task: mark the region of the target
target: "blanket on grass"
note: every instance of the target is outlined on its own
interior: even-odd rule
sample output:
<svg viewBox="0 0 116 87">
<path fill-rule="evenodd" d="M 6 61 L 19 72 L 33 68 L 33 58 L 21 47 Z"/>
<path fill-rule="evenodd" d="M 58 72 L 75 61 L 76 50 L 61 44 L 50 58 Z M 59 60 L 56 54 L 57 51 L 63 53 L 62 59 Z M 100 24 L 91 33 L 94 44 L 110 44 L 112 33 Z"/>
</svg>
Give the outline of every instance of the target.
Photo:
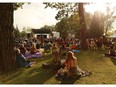
<svg viewBox="0 0 116 87">
<path fill-rule="evenodd" d="M 70 50 L 75 53 L 79 53 L 80 51 L 81 50 L 76 50 L 72 49 L 74 50 Z"/>
<path fill-rule="evenodd" d="M 30 54 L 32 53 L 27 53 L 24 55 L 27 59 L 30 58 L 42 58 L 43 54 L 40 52 L 36 52 L 38 53 Z"/>
</svg>

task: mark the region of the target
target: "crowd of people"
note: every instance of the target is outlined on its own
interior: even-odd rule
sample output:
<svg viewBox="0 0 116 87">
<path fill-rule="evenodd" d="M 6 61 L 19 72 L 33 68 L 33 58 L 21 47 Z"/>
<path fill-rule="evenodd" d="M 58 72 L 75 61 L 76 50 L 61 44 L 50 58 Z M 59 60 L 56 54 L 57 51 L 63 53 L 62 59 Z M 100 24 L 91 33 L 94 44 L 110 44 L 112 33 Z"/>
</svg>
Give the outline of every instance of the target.
<svg viewBox="0 0 116 87">
<path fill-rule="evenodd" d="M 113 46 L 114 41 L 108 38 L 91 38 L 93 39 L 88 39 L 86 40 L 88 48 L 94 49 L 94 50 L 102 48 L 103 45 L 104 47 L 105 48 L 109 48 L 112 44 Z"/>
<path fill-rule="evenodd" d="M 50 50 L 52 53 L 52 60 L 50 64 L 50 68 L 57 71 L 56 74 L 56 78 L 59 79 L 60 79 L 65 76 L 66 77 L 72 77 L 74 78 L 83 76 L 87 76 L 91 75 L 91 72 L 84 71 L 78 67 L 78 59 L 74 54 L 72 50 L 80 50 L 81 46 L 80 43 L 81 43 L 79 39 L 75 39 L 69 38 L 65 39 L 65 40 L 61 38 L 46 39 L 40 40 L 42 39 L 33 38 L 29 39 L 26 39 L 21 41 L 17 43 L 16 44 L 16 56 L 18 63 L 19 66 L 24 67 L 29 67 L 35 63 L 26 59 L 24 56 L 27 51 L 31 53 L 32 54 L 36 54 L 34 53 L 41 51 L 38 49 Z M 115 39 L 111 39 L 104 37 L 100 38 L 96 38 L 86 39 L 87 44 L 87 48 L 90 49 L 96 50 L 100 49 L 104 47 L 104 49 L 108 50 L 108 53 L 105 53 L 106 56 L 116 56 L 115 49 L 116 51 L 116 41 Z M 62 57 L 63 56 L 66 58 L 62 59 Z M 63 60 L 65 61 L 62 61 Z M 20 62 L 22 63 L 19 63 Z"/>
<path fill-rule="evenodd" d="M 112 38 L 108 38 L 104 37 L 105 38 L 98 38 L 100 39 L 93 38 L 95 39 L 91 38 L 93 39 L 87 39 L 87 43 L 88 49 L 94 49 L 95 50 L 100 49 L 104 48 L 102 49 L 106 50 L 105 56 L 116 56 L 116 51 L 115 53 L 116 47 L 116 39 L 114 38 L 110 39 Z"/>
</svg>

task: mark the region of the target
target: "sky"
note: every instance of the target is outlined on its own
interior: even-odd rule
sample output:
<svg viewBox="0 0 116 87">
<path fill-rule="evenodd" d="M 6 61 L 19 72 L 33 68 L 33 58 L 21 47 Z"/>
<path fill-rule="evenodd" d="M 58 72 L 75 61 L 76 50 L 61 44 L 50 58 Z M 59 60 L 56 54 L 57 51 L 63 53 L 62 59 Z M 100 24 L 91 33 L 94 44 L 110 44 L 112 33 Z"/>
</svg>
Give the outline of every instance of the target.
<svg viewBox="0 0 116 87">
<path fill-rule="evenodd" d="M 56 21 L 55 17 L 57 13 L 57 10 L 49 8 L 45 8 L 47 9 L 43 8 L 46 6 L 41 2 L 37 2 L 37 3 L 34 2 L 32 3 L 28 5 L 29 4 L 24 4 L 22 10 L 20 7 L 18 10 L 14 11 L 14 24 L 15 28 L 17 25 L 19 29 L 21 32 L 23 27 L 28 27 L 38 29 L 44 26 L 45 25 L 51 25 L 49 26 L 54 25 L 57 23 L 57 19 Z M 99 10 L 100 11 L 105 12 L 106 9 L 103 7 L 106 7 L 102 4 L 104 3 L 99 3 L 95 5 L 90 5 L 86 6 L 86 11 L 89 12 L 94 13 L 95 10 Z M 116 23 L 113 24 L 114 28 L 116 28 Z"/>
<path fill-rule="evenodd" d="M 56 21 L 55 17 L 57 13 L 58 12 L 54 9 L 48 8 L 44 9 L 45 5 L 41 2 L 37 2 L 39 3 L 32 3 L 28 5 L 29 4 L 24 4 L 23 7 L 23 9 L 20 8 L 14 12 L 14 25 L 15 27 L 18 26 L 19 30 L 22 31 L 22 28 L 25 27 L 29 27 L 38 29 L 39 28 L 43 27 L 45 25 L 55 25 L 57 23 L 57 19 Z"/>
</svg>

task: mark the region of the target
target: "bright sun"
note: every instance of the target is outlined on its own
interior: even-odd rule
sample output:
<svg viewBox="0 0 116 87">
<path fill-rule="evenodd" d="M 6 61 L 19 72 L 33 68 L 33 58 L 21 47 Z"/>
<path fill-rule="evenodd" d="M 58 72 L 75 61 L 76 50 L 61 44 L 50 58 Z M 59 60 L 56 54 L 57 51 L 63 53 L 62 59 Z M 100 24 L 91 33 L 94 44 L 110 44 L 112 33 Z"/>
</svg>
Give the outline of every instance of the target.
<svg viewBox="0 0 116 87">
<path fill-rule="evenodd" d="M 97 3 L 95 4 L 90 4 L 85 6 L 86 11 L 90 11 L 88 12 L 95 13 L 93 12 L 98 11 L 105 12 L 106 10 L 106 8 L 105 3 Z"/>
</svg>

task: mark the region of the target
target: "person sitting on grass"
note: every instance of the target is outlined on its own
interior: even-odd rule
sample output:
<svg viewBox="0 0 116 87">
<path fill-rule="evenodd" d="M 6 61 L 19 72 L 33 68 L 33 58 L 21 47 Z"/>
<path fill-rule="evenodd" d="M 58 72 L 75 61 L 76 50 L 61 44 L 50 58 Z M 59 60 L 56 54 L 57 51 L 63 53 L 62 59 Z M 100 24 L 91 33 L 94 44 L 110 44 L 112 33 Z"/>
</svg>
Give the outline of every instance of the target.
<svg viewBox="0 0 116 87">
<path fill-rule="evenodd" d="M 16 51 L 16 60 L 19 67 L 30 67 L 36 62 L 31 62 L 28 60 L 21 54 L 19 49 L 16 49 L 15 53 Z"/>
<path fill-rule="evenodd" d="M 54 56 L 56 51 L 58 51 L 58 49 L 55 43 L 54 43 L 52 47 L 52 55 Z"/>
<path fill-rule="evenodd" d="M 52 59 L 53 57 L 51 65 L 52 69 L 59 69 L 60 62 L 59 51 L 56 45 L 57 44 L 53 44 L 52 49 Z"/>
<path fill-rule="evenodd" d="M 65 64 L 66 68 L 68 71 L 68 76 L 72 76 L 71 77 L 75 76 L 79 76 L 80 74 L 80 69 L 78 68 L 77 61 L 77 57 L 75 57 L 73 52 L 69 51 L 66 56 L 66 60 L 64 64 Z"/>
<path fill-rule="evenodd" d="M 39 49 L 41 48 L 40 45 L 41 44 L 39 40 L 36 45 L 36 48 Z"/>
<path fill-rule="evenodd" d="M 32 46 L 30 50 L 31 55 L 32 54 L 35 54 L 37 51 L 35 44 L 32 44 Z"/>
<path fill-rule="evenodd" d="M 43 63 L 42 66 L 44 68 L 51 68 L 51 69 L 56 71 L 61 68 L 60 65 L 61 65 L 60 60 L 61 62 L 59 55 L 59 51 L 57 47 L 56 48 L 56 44 L 53 44 L 52 49 L 52 61 L 49 63 Z"/>
<path fill-rule="evenodd" d="M 111 45 L 109 50 L 108 53 L 105 53 L 105 56 L 116 56 L 116 53 L 114 49 L 113 45 Z"/>
<path fill-rule="evenodd" d="M 21 44 L 19 48 L 20 49 L 20 53 L 24 55 L 26 52 L 26 47 L 25 49 L 24 44 Z"/>
<path fill-rule="evenodd" d="M 61 61 L 59 56 L 59 52 L 57 51 L 55 51 L 53 57 L 52 61 L 51 66 L 52 69 L 57 70 L 61 68 L 60 65 L 61 67 Z"/>
<path fill-rule="evenodd" d="M 60 52 L 61 56 L 65 56 L 67 51 L 67 49 L 65 45 L 66 44 L 62 44 L 60 47 Z"/>
<path fill-rule="evenodd" d="M 60 79 L 64 78 L 65 75 L 65 77 L 78 78 L 86 76 L 90 76 L 92 73 L 93 72 L 84 71 L 79 68 L 77 62 L 77 57 L 75 57 L 73 52 L 69 51 L 68 52 L 66 56 L 66 59 L 64 63 L 63 68 L 59 69 L 55 76 L 57 80 L 58 79 L 60 78 Z"/>
</svg>

